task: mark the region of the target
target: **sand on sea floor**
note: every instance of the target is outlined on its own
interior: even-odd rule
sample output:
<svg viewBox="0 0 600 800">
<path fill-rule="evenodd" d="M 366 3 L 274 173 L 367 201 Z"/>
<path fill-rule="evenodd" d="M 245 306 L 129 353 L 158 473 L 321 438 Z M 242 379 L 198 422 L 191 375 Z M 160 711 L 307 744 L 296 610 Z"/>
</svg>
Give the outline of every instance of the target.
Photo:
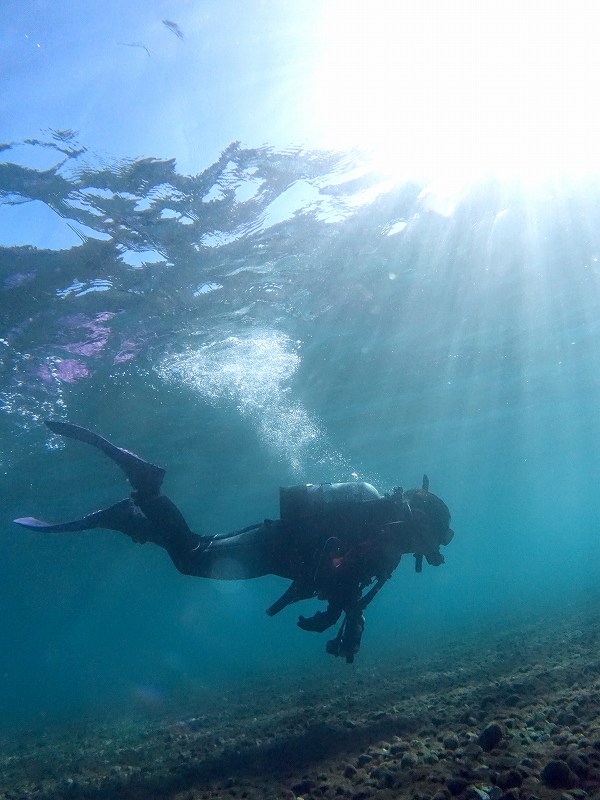
<svg viewBox="0 0 600 800">
<path fill-rule="evenodd" d="M 139 718 L 3 737 L 0 742 L 0 799 L 117 798 L 238 799 L 292 798 L 395 798 L 481 800 L 600 798 L 600 609 L 588 607 L 551 619 L 517 625 L 494 634 L 480 634 L 428 649 L 428 653 L 401 659 L 400 653 L 374 667 L 340 665 L 339 677 L 322 681 L 318 675 L 283 675 L 230 688 L 219 697 L 148 720 Z"/>
</svg>

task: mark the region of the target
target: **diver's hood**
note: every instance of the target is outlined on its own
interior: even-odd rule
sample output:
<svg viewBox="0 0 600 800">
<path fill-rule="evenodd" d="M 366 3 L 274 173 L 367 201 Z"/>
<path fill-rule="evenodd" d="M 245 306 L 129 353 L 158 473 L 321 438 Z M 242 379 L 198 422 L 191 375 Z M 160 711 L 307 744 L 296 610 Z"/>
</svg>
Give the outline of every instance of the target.
<svg viewBox="0 0 600 800">
<path fill-rule="evenodd" d="M 409 506 L 412 513 L 417 512 L 424 514 L 432 528 L 440 544 L 445 545 L 449 544 L 455 534 L 450 527 L 451 516 L 447 506 L 439 497 L 429 491 L 429 479 L 424 475 L 421 489 L 406 490 L 403 494 L 403 499 Z"/>
</svg>

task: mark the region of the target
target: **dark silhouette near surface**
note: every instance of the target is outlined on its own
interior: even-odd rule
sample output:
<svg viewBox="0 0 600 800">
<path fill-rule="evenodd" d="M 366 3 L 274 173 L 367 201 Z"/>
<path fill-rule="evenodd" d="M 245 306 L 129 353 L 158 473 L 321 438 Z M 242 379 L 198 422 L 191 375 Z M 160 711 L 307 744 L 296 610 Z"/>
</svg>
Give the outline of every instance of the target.
<svg viewBox="0 0 600 800">
<path fill-rule="evenodd" d="M 452 540 L 449 510 L 442 500 L 430 492 L 427 476 L 423 477 L 422 488 L 405 491 L 398 487 L 383 496 L 370 484 L 362 482 L 297 486 L 280 488 L 280 519 L 266 520 L 238 531 L 212 536 L 193 534 L 176 505 L 160 492 L 165 470 L 79 426 L 70 423 L 49 421 L 45 424 L 56 433 L 87 443 L 101 450 L 123 470 L 133 488 L 131 497 L 75 521 L 53 524 L 27 516 L 13 521 L 21 526 L 46 533 L 66 533 L 101 528 L 119 531 L 139 543 L 152 542 L 164 548 L 181 574 L 224 580 L 248 579 L 270 574 L 291 580 L 291 585 L 266 612 L 272 616 L 291 603 L 315 597 L 327 602 L 327 608 L 308 618 L 300 616 L 297 624 L 306 631 L 324 632 L 346 614 L 337 635 L 327 643 L 327 652 L 351 663 L 358 652 L 364 627 L 364 610 L 391 576 L 404 554 L 414 554 L 416 571 L 421 572 L 423 558 L 434 567 L 445 562 L 439 548 Z"/>
</svg>

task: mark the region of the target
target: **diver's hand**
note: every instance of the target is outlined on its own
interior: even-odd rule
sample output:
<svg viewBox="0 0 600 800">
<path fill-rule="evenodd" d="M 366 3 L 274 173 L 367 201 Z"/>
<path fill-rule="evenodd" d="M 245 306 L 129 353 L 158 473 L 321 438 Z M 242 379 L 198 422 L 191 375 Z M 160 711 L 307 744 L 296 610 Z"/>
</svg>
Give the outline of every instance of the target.
<svg viewBox="0 0 600 800">
<path fill-rule="evenodd" d="M 443 564 L 445 560 L 443 555 L 438 552 L 433 552 L 431 553 L 425 553 L 425 557 L 429 565 L 436 566 Z"/>
<path fill-rule="evenodd" d="M 307 631 L 322 632 L 337 622 L 342 612 L 342 608 L 338 603 L 334 603 L 330 601 L 325 611 L 318 611 L 311 617 L 307 618 L 303 616 L 299 616 L 297 624 L 302 629 Z"/>
<path fill-rule="evenodd" d="M 363 614 L 355 612 L 346 616 L 346 618 L 335 639 L 328 641 L 326 647 L 326 652 L 337 657 L 345 657 L 346 663 L 353 663 L 354 657 L 360 648 L 361 640 L 364 629 L 365 619 Z"/>
<path fill-rule="evenodd" d="M 303 616 L 299 616 L 297 623 L 298 627 L 306 631 L 317 632 L 322 632 L 335 623 L 340 615 L 332 615 L 326 611 L 324 612 L 317 612 L 311 617 L 307 618 Z"/>
</svg>

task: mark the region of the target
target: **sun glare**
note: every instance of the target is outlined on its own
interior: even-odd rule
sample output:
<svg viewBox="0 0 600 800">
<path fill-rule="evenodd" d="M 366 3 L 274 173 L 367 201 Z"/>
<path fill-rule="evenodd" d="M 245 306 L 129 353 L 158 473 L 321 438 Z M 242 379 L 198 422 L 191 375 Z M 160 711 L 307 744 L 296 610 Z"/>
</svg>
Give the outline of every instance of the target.
<svg viewBox="0 0 600 800">
<path fill-rule="evenodd" d="M 593 1 L 527 0 L 492 2 L 485 0 L 329 0 L 322 21 L 322 53 L 315 75 L 314 102 L 323 144 L 335 148 L 359 147 L 370 151 L 380 166 L 402 178 L 419 177 L 461 183 L 489 174 L 532 181 L 562 173 L 595 172 L 600 166 L 599 128 L 600 71 L 597 67 L 600 5 Z"/>
</svg>

